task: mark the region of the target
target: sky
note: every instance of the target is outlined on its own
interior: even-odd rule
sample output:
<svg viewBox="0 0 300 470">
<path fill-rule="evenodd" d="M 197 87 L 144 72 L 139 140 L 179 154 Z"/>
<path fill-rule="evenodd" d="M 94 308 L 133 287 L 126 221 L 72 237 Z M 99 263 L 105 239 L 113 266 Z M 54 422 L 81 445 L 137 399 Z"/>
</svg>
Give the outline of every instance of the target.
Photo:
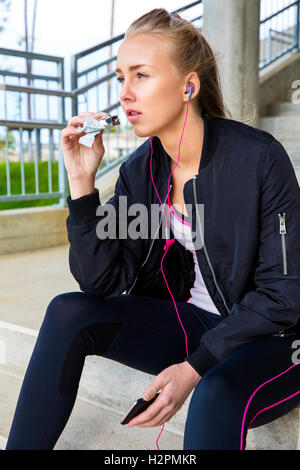
<svg viewBox="0 0 300 470">
<path fill-rule="evenodd" d="M 101 43 L 110 38 L 111 18 L 111 0 L 38 0 L 35 36 L 34 52 L 65 58 L 65 91 L 71 91 L 71 59 L 72 55 Z M 155 8 L 164 8 L 171 12 L 191 2 L 184 0 L 115 0 L 115 9 L 114 36 L 124 33 L 131 23 L 143 14 Z M 24 32 L 24 0 L 11 0 L 11 8 L 5 30 L 0 36 L 0 47 L 19 50 L 25 50 L 24 43 L 21 47 L 18 43 Z M 21 72 L 25 72 L 25 59 L 11 58 L 0 54 L 0 68 Z M 52 64 L 52 70 L 45 68 L 51 66 L 41 61 L 33 61 L 34 73 L 54 75 L 56 70 Z M 16 105 L 8 106 L 7 119 L 18 119 L 19 112 Z M 29 23 L 28 30 L 30 35 L 34 0 L 28 0 L 29 10 L 28 19 Z M 71 100 L 66 99 L 66 119 L 71 118 Z M 0 92 L 0 115 L 5 114 L 3 99 Z M 35 82 L 36 86 L 45 88 L 45 82 Z M 113 52 L 116 56 L 120 42 L 115 45 Z M 17 83 L 17 79 L 11 77 L 7 83 Z M 203 11 L 195 12 L 194 8 L 190 14 L 197 16 Z M 87 65 L 93 65 L 98 62 L 92 62 Z M 107 58 L 108 48 L 104 57 Z M 36 97 L 41 102 L 43 98 Z M 46 115 L 39 118 L 46 119 Z M 190 19 L 186 13 L 185 18 Z M 47 106 L 41 106 L 45 110 Z M 22 107 L 26 104 L 24 100 Z"/>
<path fill-rule="evenodd" d="M 110 36 L 111 10 L 111 0 L 38 0 L 34 52 L 65 57 L 66 78 L 65 87 L 70 89 L 70 60 L 72 55 L 107 40 Z M 171 12 L 193 1 L 186 0 L 115 0 L 115 17 L 114 36 L 125 32 L 132 21 L 151 9 L 163 7 Z M 25 49 L 18 45 L 18 41 L 24 33 L 24 21 L 23 16 L 24 0 L 11 0 L 11 11 L 5 32 L 0 35 L 0 47 L 15 49 Z M 293 2 L 291 0 L 262 0 L 262 11 L 271 12 L 272 6 L 276 9 Z M 31 33 L 31 23 L 34 0 L 28 0 L 29 10 L 29 30 Z M 190 12 L 194 16 L 202 14 L 202 6 L 197 6 Z M 3 66 L 3 56 L 0 56 L 0 66 Z M 190 20 L 187 12 L 182 15 Z"/>
<path fill-rule="evenodd" d="M 107 39 L 110 35 L 111 0 L 38 0 L 37 13 L 35 52 L 46 53 L 51 55 L 68 56 L 83 50 Z M 171 12 L 193 1 L 185 0 L 115 0 L 115 25 L 114 36 L 124 32 L 132 21 L 151 9 L 163 7 Z M 24 33 L 23 6 L 25 0 L 11 0 L 12 5 L 7 30 L 0 38 L 0 47 L 13 48 L 19 49 L 17 42 L 20 35 Z M 271 5 L 276 9 L 293 2 L 290 0 L 262 0 L 262 11 L 266 8 L 269 13 Z M 34 0 L 28 0 L 30 12 L 33 8 Z M 29 15 L 30 20 L 33 15 Z"/>
<path fill-rule="evenodd" d="M 110 34 L 111 0 L 38 0 L 36 31 L 36 42 L 35 51 L 55 55 L 70 55 L 92 46 L 105 40 Z M 164 0 L 160 1 L 150 0 L 115 0 L 115 35 L 124 32 L 133 20 L 151 9 L 162 7 L 171 11 L 186 4 L 185 0 Z M 24 32 L 23 9 L 23 0 L 12 0 L 11 12 L 7 32 L 1 36 L 1 47 L 13 48 L 17 43 L 17 37 Z M 33 0 L 28 0 L 31 12 L 34 4 Z"/>
<path fill-rule="evenodd" d="M 101 43 L 110 37 L 111 17 L 111 0 L 38 0 L 34 52 L 62 57 L 65 61 L 65 91 L 71 91 L 70 77 L 71 58 L 74 54 Z M 114 36 L 124 33 L 131 23 L 138 17 L 154 8 L 162 7 L 171 12 L 193 1 L 185 0 L 115 0 L 115 17 Z M 18 44 L 19 39 L 24 35 L 24 21 L 23 16 L 24 0 L 11 0 L 11 8 L 5 32 L 0 35 L 0 47 L 13 49 L 24 50 L 24 46 Z M 9 58 L 0 54 L 0 66 L 3 70 L 7 68 L 21 72 L 25 72 L 25 59 Z M 262 0 L 262 10 L 269 14 L 272 6 L 277 8 L 291 3 L 293 0 Z M 52 76 L 55 72 L 46 70 L 47 63 L 39 61 L 34 61 L 35 73 L 47 73 Z M 189 19 L 202 14 L 202 6 L 197 6 L 189 13 L 183 12 L 182 16 Z M 29 8 L 29 31 L 31 34 L 31 24 L 34 1 L 28 0 Z M 12 119 L 17 118 L 18 110 L 16 106 L 8 106 L 9 111 L 16 113 L 7 118 Z M 4 102 L 0 92 L 0 116 L 4 114 Z M 67 111 L 66 119 L 70 119 L 70 100 L 66 99 Z M 115 47 L 113 52 L 116 56 L 120 41 Z M 44 87 L 46 82 L 36 83 L 36 86 Z M 10 83 L 18 83 L 14 79 L 10 79 Z M 98 62 L 93 61 L 88 66 Z M 108 50 L 107 48 L 105 58 L 107 57 Z M 90 57 L 91 62 L 94 57 Z"/>
<path fill-rule="evenodd" d="M 111 16 L 111 0 L 38 0 L 34 52 L 64 57 L 67 63 L 72 55 L 102 42 L 110 38 Z M 153 8 L 165 8 L 171 12 L 187 3 L 185 0 L 163 0 L 159 1 L 151 0 L 115 0 L 115 17 L 114 36 L 125 32 L 132 21 Z M 6 30 L 0 37 L 0 47 L 15 49 L 22 49 L 18 44 L 18 40 L 24 33 L 23 0 L 13 0 Z M 28 0 L 31 13 L 34 5 L 33 0 Z M 31 26 L 32 12 L 29 16 L 30 22 L 29 29 L 31 33 Z"/>
</svg>

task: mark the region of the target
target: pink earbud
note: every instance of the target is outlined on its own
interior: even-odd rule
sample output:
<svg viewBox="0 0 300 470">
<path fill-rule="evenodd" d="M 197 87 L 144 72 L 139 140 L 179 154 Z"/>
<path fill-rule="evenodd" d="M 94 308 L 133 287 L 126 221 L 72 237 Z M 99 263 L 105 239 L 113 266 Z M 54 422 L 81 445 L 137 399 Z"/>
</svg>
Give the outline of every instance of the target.
<svg viewBox="0 0 300 470">
<path fill-rule="evenodd" d="M 186 85 L 186 91 L 187 89 L 186 93 L 189 93 L 189 95 L 188 99 L 190 100 L 191 98 L 191 96 L 195 89 L 192 85 Z"/>
</svg>

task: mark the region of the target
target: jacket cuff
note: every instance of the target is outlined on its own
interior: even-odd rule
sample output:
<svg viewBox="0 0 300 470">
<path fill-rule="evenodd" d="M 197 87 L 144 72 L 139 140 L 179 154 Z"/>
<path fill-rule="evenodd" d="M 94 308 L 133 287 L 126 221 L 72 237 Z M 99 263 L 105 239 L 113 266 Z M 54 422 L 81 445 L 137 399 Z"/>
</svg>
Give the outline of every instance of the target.
<svg viewBox="0 0 300 470">
<path fill-rule="evenodd" d="M 76 199 L 72 200 L 70 194 L 67 198 L 67 203 L 69 208 L 70 218 L 71 223 L 73 226 L 78 225 L 83 225 L 96 220 L 96 212 L 97 208 L 100 204 L 99 192 L 98 188 L 94 188 L 94 191 L 91 193 L 80 197 Z"/>
<path fill-rule="evenodd" d="M 198 372 L 201 377 L 210 369 L 219 363 L 219 360 L 202 344 L 200 344 L 196 351 L 183 359 L 186 361 Z"/>
</svg>

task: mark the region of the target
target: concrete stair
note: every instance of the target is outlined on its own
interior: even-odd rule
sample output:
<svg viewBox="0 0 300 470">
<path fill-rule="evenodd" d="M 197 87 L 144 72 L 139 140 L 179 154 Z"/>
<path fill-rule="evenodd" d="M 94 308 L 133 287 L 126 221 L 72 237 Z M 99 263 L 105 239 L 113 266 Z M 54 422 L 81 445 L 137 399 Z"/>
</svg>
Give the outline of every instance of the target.
<svg viewBox="0 0 300 470">
<path fill-rule="evenodd" d="M 267 107 L 266 115 L 260 119 L 258 127 L 270 133 L 281 142 L 291 159 L 299 183 L 300 185 L 300 104 L 296 104 L 285 102 L 280 103 L 275 103 Z"/>
<path fill-rule="evenodd" d="M 289 102 L 276 102 L 278 103 L 273 103 L 268 105 L 267 110 L 267 114 L 269 117 L 294 116 L 300 116 L 300 105 Z"/>
<path fill-rule="evenodd" d="M 64 292 L 79 291 L 78 286 L 69 271 L 68 262 L 68 245 L 58 247 L 0 256 L 0 271 L 6 273 L 2 285 L 2 299 L 0 309 L 0 449 L 5 447 L 22 381 L 35 344 L 36 340 L 47 306 L 53 297 Z M 68 423 L 55 448 L 60 449 L 156 449 L 156 441 L 161 428 L 130 428 L 120 425 L 120 420 L 136 399 L 155 377 L 98 356 L 87 356 L 80 383 L 77 400 Z M 166 424 L 158 444 L 161 449 L 181 449 L 183 436 L 181 431 L 188 404 L 176 417 L 176 422 Z"/>
<path fill-rule="evenodd" d="M 119 424 L 125 412 L 125 406 L 123 405 L 124 411 L 122 414 L 120 409 L 115 409 L 110 405 L 106 406 L 98 400 L 91 400 L 81 391 L 78 395 L 71 416 L 54 449 L 55 450 L 97 450 L 101 449 L 110 450 L 156 450 L 156 440 L 160 432 L 160 428 L 141 428 L 131 428 Z M 23 377 L 17 374 L 10 372 L 6 372 L 0 369 L 0 393 L 1 411 L 0 434 L 0 450 L 5 448 L 13 414 L 21 387 Z M 182 436 L 166 430 L 166 425 L 158 443 L 160 449 L 182 449 Z"/>
<path fill-rule="evenodd" d="M 35 344 L 36 340 L 47 306 L 53 297 L 64 292 L 79 291 L 78 286 L 69 271 L 68 260 L 68 245 L 58 247 L 6 255 L 0 258 L 0 271 L 5 273 L 2 282 L 2 300 L 0 307 L 0 449 L 5 447 L 22 381 Z M 155 377 L 107 359 L 96 356 L 87 356 L 82 374 L 77 399 L 69 420 L 54 449 L 74 449 L 157 450 L 156 441 L 161 428 L 130 428 L 119 424 L 121 419 L 137 397 L 142 395 L 144 390 Z M 295 409 L 287 415 L 274 422 L 256 429 L 249 430 L 247 440 L 247 449 L 300 449 L 299 434 L 299 409 Z M 158 443 L 161 450 L 182 450 L 184 426 L 191 394 L 182 408 L 165 426 Z"/>
</svg>

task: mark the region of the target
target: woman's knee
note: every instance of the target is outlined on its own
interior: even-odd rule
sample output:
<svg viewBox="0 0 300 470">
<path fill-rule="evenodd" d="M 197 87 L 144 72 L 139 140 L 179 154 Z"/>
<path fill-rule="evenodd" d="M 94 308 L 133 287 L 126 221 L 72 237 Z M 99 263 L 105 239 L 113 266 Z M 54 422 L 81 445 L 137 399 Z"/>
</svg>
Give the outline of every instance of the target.
<svg viewBox="0 0 300 470">
<path fill-rule="evenodd" d="M 208 406 L 209 402 L 215 407 L 217 403 L 221 403 L 224 405 L 227 401 L 231 402 L 235 395 L 237 391 L 236 385 L 231 373 L 227 373 L 223 368 L 216 366 L 210 370 L 202 377 L 197 386 L 199 392 Z"/>
<path fill-rule="evenodd" d="M 60 294 L 54 297 L 49 303 L 46 310 L 44 322 L 48 324 L 54 323 L 56 327 L 61 326 L 61 327 L 66 326 L 69 321 L 73 323 L 82 311 L 82 303 L 84 300 L 84 294 L 81 292 L 65 292 L 67 293 Z"/>
</svg>

